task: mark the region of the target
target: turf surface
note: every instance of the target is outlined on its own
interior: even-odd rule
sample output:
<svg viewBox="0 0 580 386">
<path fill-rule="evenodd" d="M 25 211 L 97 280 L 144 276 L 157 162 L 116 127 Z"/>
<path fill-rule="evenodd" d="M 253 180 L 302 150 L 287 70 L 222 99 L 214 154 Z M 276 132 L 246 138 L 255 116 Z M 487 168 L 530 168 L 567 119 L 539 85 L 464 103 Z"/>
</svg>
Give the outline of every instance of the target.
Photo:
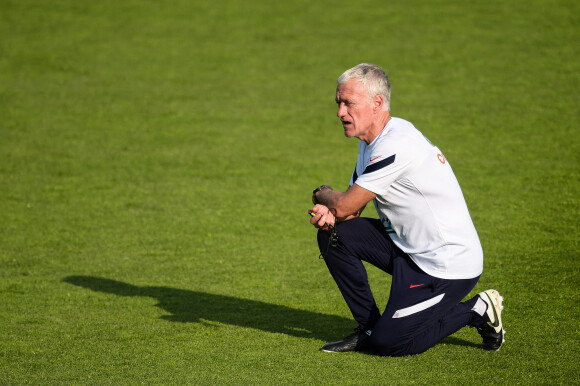
<svg viewBox="0 0 580 386">
<path fill-rule="evenodd" d="M 571 384 L 579 380 L 579 214 L 579 3 L 574 1 L 466 1 L 318 2 L 101 0 L 96 2 L 0 0 L 0 384 L 337 384 L 530 383 Z M 348 334 L 355 325 L 322 261 L 318 260 L 314 236 L 306 214 L 312 188 L 322 183 L 345 188 L 356 159 L 357 141 L 345 139 L 335 114 L 334 91 L 336 78 L 347 68 L 364 61 L 380 64 L 391 74 L 393 115 L 408 119 L 445 152 L 460 181 L 485 251 L 485 272 L 473 293 L 496 287 L 505 298 L 506 343 L 499 353 L 482 352 L 476 330 L 463 329 L 424 354 L 406 358 L 380 358 L 358 353 L 330 355 L 317 351 L 322 344 Z M 389 278 L 369 266 L 370 279 L 381 308 L 388 299 Z"/>
</svg>

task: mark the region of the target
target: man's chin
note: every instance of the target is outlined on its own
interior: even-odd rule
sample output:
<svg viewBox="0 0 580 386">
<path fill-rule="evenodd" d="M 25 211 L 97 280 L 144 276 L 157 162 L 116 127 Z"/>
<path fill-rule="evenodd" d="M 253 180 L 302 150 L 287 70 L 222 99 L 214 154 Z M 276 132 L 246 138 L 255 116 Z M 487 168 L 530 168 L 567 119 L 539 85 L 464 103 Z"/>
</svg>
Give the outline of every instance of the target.
<svg viewBox="0 0 580 386">
<path fill-rule="evenodd" d="M 355 136 L 353 132 L 348 130 L 349 129 L 345 129 L 344 132 L 345 137 L 350 138 L 354 137 Z"/>
</svg>

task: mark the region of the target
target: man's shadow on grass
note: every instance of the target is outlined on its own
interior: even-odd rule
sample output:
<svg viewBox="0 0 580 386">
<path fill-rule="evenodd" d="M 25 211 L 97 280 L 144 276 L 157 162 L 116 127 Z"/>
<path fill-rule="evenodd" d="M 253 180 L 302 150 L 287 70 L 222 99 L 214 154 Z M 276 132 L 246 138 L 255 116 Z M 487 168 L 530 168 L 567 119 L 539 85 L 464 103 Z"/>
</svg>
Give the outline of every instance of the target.
<svg viewBox="0 0 580 386">
<path fill-rule="evenodd" d="M 165 287 L 137 286 L 122 282 L 105 278 L 86 276 L 68 276 L 62 281 L 99 292 L 114 294 L 120 296 L 138 296 L 155 298 L 159 302 L 156 306 L 170 313 L 162 318 L 169 321 L 186 323 L 191 322 L 206 323 L 210 325 L 216 322 L 243 327 L 247 327 L 274 333 L 282 333 L 297 337 L 310 338 L 326 341 L 335 340 L 354 327 L 354 321 L 343 317 L 296 309 L 285 306 L 229 296 L 213 294 L 203 292 Z"/>
<path fill-rule="evenodd" d="M 100 292 L 114 294 L 120 296 L 136 296 L 149 297 L 159 300 L 157 306 L 171 313 L 161 318 L 169 321 L 186 323 L 191 322 L 206 323 L 210 325 L 215 322 L 257 329 L 274 333 L 280 333 L 303 338 L 310 338 L 326 341 L 334 341 L 339 339 L 355 325 L 353 320 L 337 316 L 296 309 L 285 306 L 266 303 L 258 301 L 202 292 L 164 287 L 153 287 L 147 286 L 141 287 L 110 279 L 87 276 L 68 276 L 62 280 L 68 283 Z M 477 344 L 453 337 L 448 337 L 440 343 L 464 346 L 479 347 Z"/>
</svg>

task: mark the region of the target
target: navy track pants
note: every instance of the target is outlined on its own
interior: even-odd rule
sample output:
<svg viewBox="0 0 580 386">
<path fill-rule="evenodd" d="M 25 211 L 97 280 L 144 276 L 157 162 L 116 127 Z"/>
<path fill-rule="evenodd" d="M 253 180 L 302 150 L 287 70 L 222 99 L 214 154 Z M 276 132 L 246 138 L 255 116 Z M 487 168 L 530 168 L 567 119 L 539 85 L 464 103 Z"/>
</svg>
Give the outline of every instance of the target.
<svg viewBox="0 0 580 386">
<path fill-rule="evenodd" d="M 360 329 L 372 329 L 370 341 L 374 354 L 389 356 L 401 356 L 417 354 L 423 352 L 466 325 L 473 325 L 481 323 L 481 317 L 471 310 L 477 300 L 477 296 L 466 302 L 460 302 L 473 289 L 479 278 L 456 280 L 439 279 L 425 273 L 403 252 L 393 243 L 379 220 L 367 218 L 358 218 L 337 224 L 338 242 L 332 247 L 329 242 L 330 232 L 318 230 L 318 244 L 328 268 Z M 381 316 L 368 282 L 367 273 L 362 261 L 365 261 L 392 275 L 391 291 L 386 308 Z"/>
</svg>

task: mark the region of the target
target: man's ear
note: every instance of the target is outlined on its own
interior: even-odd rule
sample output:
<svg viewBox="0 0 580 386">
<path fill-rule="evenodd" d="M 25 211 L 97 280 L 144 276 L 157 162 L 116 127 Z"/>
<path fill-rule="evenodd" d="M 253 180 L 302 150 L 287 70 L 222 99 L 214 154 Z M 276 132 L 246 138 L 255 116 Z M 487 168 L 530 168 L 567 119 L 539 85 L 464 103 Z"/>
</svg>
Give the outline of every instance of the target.
<svg viewBox="0 0 580 386">
<path fill-rule="evenodd" d="M 373 111 L 377 112 L 382 110 L 383 104 L 384 103 L 383 96 L 379 94 L 377 94 L 373 99 Z"/>
</svg>

